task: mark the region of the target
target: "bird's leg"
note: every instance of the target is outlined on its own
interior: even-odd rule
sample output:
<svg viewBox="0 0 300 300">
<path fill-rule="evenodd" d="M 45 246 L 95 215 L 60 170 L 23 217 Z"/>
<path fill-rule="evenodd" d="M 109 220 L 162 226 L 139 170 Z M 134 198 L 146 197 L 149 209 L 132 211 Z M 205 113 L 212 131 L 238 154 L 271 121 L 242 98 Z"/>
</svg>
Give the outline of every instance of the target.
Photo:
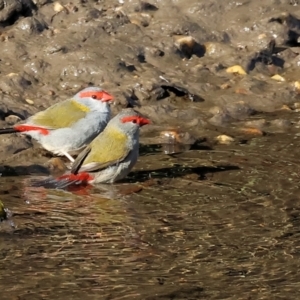
<svg viewBox="0 0 300 300">
<path fill-rule="evenodd" d="M 64 151 L 60 152 L 69 159 L 72 164 L 74 161 L 74 159 L 71 155 Z"/>
</svg>

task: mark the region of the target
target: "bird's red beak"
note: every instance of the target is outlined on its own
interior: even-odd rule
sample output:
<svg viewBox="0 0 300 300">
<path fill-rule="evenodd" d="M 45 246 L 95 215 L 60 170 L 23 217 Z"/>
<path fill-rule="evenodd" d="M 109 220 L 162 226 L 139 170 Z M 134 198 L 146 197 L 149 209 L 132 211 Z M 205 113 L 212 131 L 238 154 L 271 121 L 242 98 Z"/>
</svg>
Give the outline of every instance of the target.
<svg viewBox="0 0 300 300">
<path fill-rule="evenodd" d="M 108 93 L 104 91 L 102 91 L 102 96 L 101 101 L 106 102 L 112 101 L 113 100 L 113 96 Z"/>
<path fill-rule="evenodd" d="M 138 117 L 137 119 L 137 123 L 138 123 L 140 127 L 151 123 L 152 122 L 148 119 L 142 117 Z"/>
</svg>

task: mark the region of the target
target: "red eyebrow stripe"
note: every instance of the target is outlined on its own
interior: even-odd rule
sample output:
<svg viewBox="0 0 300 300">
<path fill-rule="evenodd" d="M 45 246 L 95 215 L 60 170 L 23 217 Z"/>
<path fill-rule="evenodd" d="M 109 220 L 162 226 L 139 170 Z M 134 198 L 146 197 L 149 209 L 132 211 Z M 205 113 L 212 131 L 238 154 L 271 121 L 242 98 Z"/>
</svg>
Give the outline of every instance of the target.
<svg viewBox="0 0 300 300">
<path fill-rule="evenodd" d="M 102 98 L 103 92 L 101 91 L 102 92 L 98 91 L 89 91 L 87 92 L 82 92 L 80 93 L 80 97 L 84 98 L 94 96 L 92 95 L 96 95 L 97 96 L 97 100 L 98 98 L 100 99 Z"/>
<path fill-rule="evenodd" d="M 82 92 L 78 95 L 82 98 L 86 98 L 91 97 L 96 95 L 96 99 L 99 100 L 101 100 L 103 102 L 107 102 L 113 100 L 113 96 L 106 92 L 102 90 L 102 91 L 95 92 L 97 91 L 94 91 Z"/>
<path fill-rule="evenodd" d="M 125 117 L 120 120 L 124 123 L 129 122 L 130 122 L 134 120 L 137 120 L 137 116 L 128 116 L 130 117 Z"/>
<path fill-rule="evenodd" d="M 133 122 L 131 121 L 136 120 L 136 123 L 140 125 L 141 126 L 151 123 L 150 122 L 148 119 L 138 116 L 128 116 L 130 117 L 125 117 L 121 119 L 121 122 L 125 123 L 128 122 Z"/>
<path fill-rule="evenodd" d="M 27 125 L 18 125 L 14 127 L 14 129 L 20 132 L 35 131 L 41 131 L 39 132 L 43 135 L 47 135 L 49 134 L 49 130 L 46 129 L 42 127 Z"/>
</svg>

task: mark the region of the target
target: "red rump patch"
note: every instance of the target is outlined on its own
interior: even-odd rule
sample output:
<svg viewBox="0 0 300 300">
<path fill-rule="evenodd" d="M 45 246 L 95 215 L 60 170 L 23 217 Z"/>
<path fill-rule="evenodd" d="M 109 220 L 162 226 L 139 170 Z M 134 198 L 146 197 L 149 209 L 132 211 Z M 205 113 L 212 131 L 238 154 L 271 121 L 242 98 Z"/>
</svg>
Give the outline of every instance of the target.
<svg viewBox="0 0 300 300">
<path fill-rule="evenodd" d="M 104 91 L 85 91 L 87 92 L 82 92 L 79 94 L 81 98 L 92 98 L 96 100 L 100 100 L 104 102 L 107 102 L 112 100 L 113 98 L 110 94 Z"/>
<path fill-rule="evenodd" d="M 41 131 L 39 132 L 43 135 L 47 135 L 49 134 L 49 130 L 46 129 L 42 127 L 27 125 L 18 125 L 14 127 L 14 129 L 20 132 L 35 131 Z"/>
<path fill-rule="evenodd" d="M 85 172 L 81 172 L 83 173 L 74 174 L 70 174 L 64 175 L 59 177 L 58 180 L 66 180 L 64 179 L 71 181 L 80 181 L 84 183 L 86 183 L 94 178 L 93 177 L 93 176 Z"/>
</svg>

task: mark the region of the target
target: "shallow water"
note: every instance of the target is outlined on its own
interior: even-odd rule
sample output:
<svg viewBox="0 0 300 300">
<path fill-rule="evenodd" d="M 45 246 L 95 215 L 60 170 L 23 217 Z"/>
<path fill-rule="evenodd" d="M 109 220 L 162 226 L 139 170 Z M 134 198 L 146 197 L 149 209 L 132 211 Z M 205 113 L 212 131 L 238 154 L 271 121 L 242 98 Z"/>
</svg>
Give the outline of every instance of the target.
<svg viewBox="0 0 300 300">
<path fill-rule="evenodd" d="M 2 272 L 0 284 L 2 299 L 109 299 L 291 299 L 297 297 L 300 285 L 299 264 L 300 243 L 298 239 L 300 228 L 299 171 L 297 150 L 300 145 L 300 139 L 291 133 L 254 139 L 248 144 L 229 146 L 218 146 L 212 151 L 194 150 L 170 156 L 155 151 L 142 156 L 138 165 L 127 182 L 70 192 L 28 187 L 28 177 L 7 177 L 1 179 L 1 199 L 12 215 L 9 220 L 0 223 L 0 265 Z"/>
</svg>

